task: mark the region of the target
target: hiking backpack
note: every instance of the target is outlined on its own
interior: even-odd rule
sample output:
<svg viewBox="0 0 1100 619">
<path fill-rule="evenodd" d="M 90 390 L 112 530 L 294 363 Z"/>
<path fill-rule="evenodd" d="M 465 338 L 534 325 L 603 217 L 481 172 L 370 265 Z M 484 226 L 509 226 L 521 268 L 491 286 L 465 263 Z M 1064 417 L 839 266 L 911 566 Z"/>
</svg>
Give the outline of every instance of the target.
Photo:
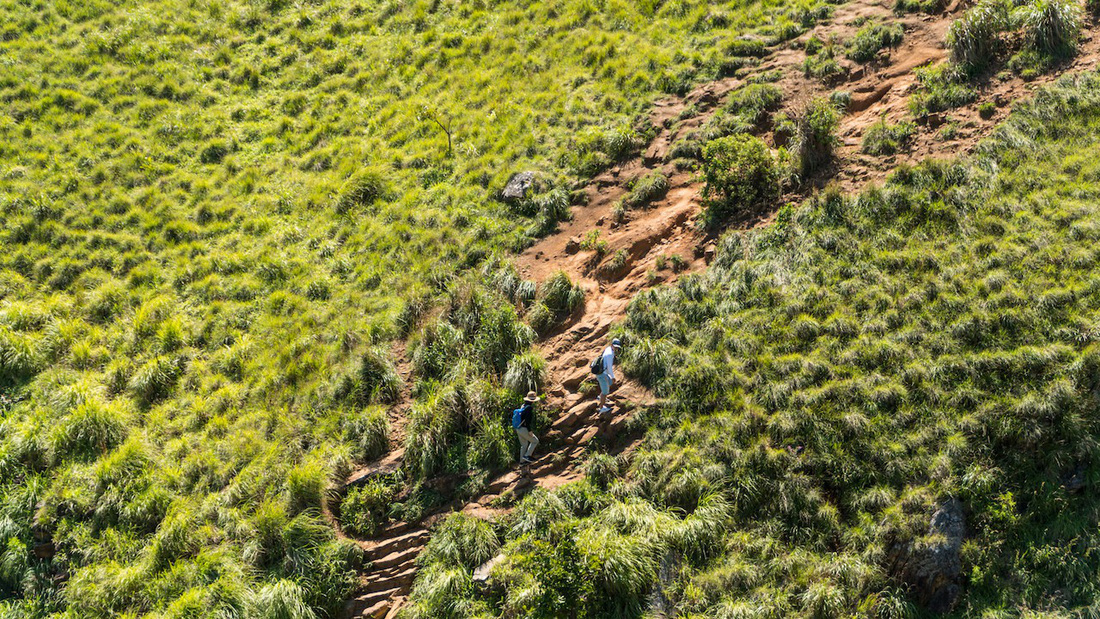
<svg viewBox="0 0 1100 619">
<path fill-rule="evenodd" d="M 604 365 L 603 354 L 601 351 L 601 354 L 591 362 L 590 366 L 591 372 L 595 375 L 602 375 L 605 369 Z"/>
<path fill-rule="evenodd" d="M 522 424 L 522 417 L 523 407 L 515 409 L 512 413 L 512 428 L 516 429 L 520 428 Z"/>
</svg>

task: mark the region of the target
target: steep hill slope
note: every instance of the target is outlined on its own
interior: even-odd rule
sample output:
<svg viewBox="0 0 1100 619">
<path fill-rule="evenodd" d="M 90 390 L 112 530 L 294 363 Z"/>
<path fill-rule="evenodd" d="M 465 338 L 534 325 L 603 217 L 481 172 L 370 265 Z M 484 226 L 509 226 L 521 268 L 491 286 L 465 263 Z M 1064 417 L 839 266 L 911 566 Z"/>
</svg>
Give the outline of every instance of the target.
<svg viewBox="0 0 1100 619">
<path fill-rule="evenodd" d="M 651 429 L 631 459 L 598 457 L 587 481 L 533 494 L 497 525 L 457 515 L 445 522 L 429 544 L 408 617 L 432 616 L 449 608 L 471 616 L 640 616 L 644 611 L 669 616 L 911 616 L 921 608 L 963 616 L 1071 616 L 1096 612 L 1096 501 L 1086 489 L 1096 483 L 1097 353 L 1093 321 L 1100 308 L 1094 277 L 1097 185 L 1093 160 L 1100 121 L 1100 76 L 1091 72 L 1059 83 L 1016 110 L 974 156 L 955 163 L 928 163 L 898 171 L 886 185 L 849 197 L 833 192 L 783 215 L 772 226 L 725 236 L 707 272 L 685 277 L 675 286 L 644 292 L 632 303 L 623 327 L 630 370 L 664 400 L 646 419 Z M 472 581 L 477 566 L 496 554 L 487 585 Z"/>
<path fill-rule="evenodd" d="M 855 65 L 845 80 L 826 83 L 802 72 L 807 55 L 801 49 L 807 40 L 818 37 L 851 38 L 869 20 L 891 20 L 891 8 L 877 3 L 856 1 L 841 6 L 834 16 L 793 42 L 775 49 L 744 75 L 706 84 L 685 97 L 659 101 L 649 120 L 658 132 L 640 156 L 613 167 L 586 187 L 587 200 L 560 229 L 523 252 L 518 261 L 522 274 L 544 281 L 563 269 L 588 292 L 585 304 L 567 328 L 543 341 L 541 347 L 549 363 L 549 406 L 560 412 L 547 429 L 554 440 L 548 458 L 538 467 L 498 477 L 487 485 L 484 492 L 448 505 L 409 534 L 409 524 L 398 523 L 365 546 L 380 567 L 365 570 L 363 594 L 352 612 L 392 616 L 410 588 L 419 552 L 428 541 L 427 528 L 449 509 L 497 519 L 508 513 L 498 507 L 502 499 L 580 479 L 588 455 L 609 448 L 613 454 L 634 447 L 618 436 L 629 418 L 622 413 L 606 418 L 595 416 L 591 399 L 584 399 L 577 390 L 585 378 L 588 358 L 604 344 L 613 323 L 622 319 L 627 305 L 640 291 L 702 268 L 714 256 L 713 239 L 700 231 L 694 220 L 699 211 L 701 186 L 693 172 L 681 170 L 670 154 L 674 145 L 709 125 L 729 107 L 728 98 L 766 75 L 778 88 L 786 109 L 794 110 L 804 101 L 839 90 L 856 93 L 839 126 L 843 142 L 838 146 L 835 164 L 786 196 L 795 200 L 827 182 L 839 181 L 840 187 L 859 187 L 871 180 L 877 180 L 903 162 L 967 151 L 1003 116 L 1006 102 L 1054 78 L 1057 73 L 1091 67 L 1097 62 L 1097 45 L 1089 38 L 1071 62 L 1033 82 L 1004 77 L 984 84 L 976 102 L 950 113 L 960 128 L 945 139 L 941 119 L 917 125 L 909 145 L 895 156 L 877 157 L 861 153 L 861 140 L 876 124 L 905 122 L 918 83 L 913 68 L 945 59 L 947 52 L 942 42 L 947 26 L 963 12 L 959 6 L 935 17 L 914 15 L 898 19 L 906 34 L 902 44 L 870 65 Z M 616 212 L 637 183 L 656 174 L 668 178 L 668 187 L 649 204 L 618 216 Z M 620 396 L 629 409 L 652 401 L 654 396 L 630 383 Z M 750 213 L 734 227 L 751 227 L 770 222 L 778 210 Z M 585 236 L 597 231 L 604 246 L 599 253 L 584 247 Z M 380 470 L 394 470 L 401 458 L 392 456 Z M 623 264 L 610 268 L 619 252 L 625 256 Z M 992 115 L 978 109 L 997 101 Z M 771 142 L 777 141 L 769 128 L 760 133 Z M 675 270 L 660 266 L 678 260 Z"/>
</svg>

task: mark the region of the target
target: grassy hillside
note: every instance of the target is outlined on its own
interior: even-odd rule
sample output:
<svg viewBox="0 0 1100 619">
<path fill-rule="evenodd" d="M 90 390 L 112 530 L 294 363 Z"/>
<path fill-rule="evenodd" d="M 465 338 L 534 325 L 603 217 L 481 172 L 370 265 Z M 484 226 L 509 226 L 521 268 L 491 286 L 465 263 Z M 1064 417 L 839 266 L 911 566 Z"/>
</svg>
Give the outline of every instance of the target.
<svg viewBox="0 0 1100 619">
<path fill-rule="evenodd" d="M 357 556 L 354 546 L 337 540 L 319 515 L 320 499 L 332 480 L 386 449 L 386 408 L 401 387 L 388 349 L 431 302 L 443 308 L 414 343 L 418 403 L 412 423 L 440 431 L 413 445 L 409 479 L 437 470 L 498 466 L 508 437 L 500 428 L 475 426 L 477 415 L 539 363 L 528 351 L 532 334 L 499 295 L 530 300 L 535 291 L 489 261 L 498 293 L 471 289 L 460 276 L 496 253 L 520 247 L 567 215 L 573 184 L 639 147 L 650 129 L 637 121 L 654 99 L 751 64 L 765 42 L 787 39 L 830 11 L 823 3 L 669 1 L 431 2 L 166 0 L 143 2 L 0 0 L 0 521 L 0 611 L 17 616 L 331 616 L 349 590 Z M 542 172 L 540 192 L 512 207 L 495 199 L 510 174 L 523 168 Z M 462 456 L 467 434 L 484 447 L 469 463 Z"/>
<path fill-rule="evenodd" d="M 974 617 L 1083 617 L 1099 613 L 1097 529 L 1100 507 L 1095 497 L 1098 426 L 1100 281 L 1097 277 L 1100 181 L 1100 74 L 1061 81 L 1016 110 L 971 159 L 899 169 L 885 186 L 847 197 L 831 191 L 799 208 L 784 209 L 771 227 L 726 235 L 710 270 L 637 297 L 620 332 L 626 343 L 626 369 L 666 399 L 665 406 L 636 421 L 649 427 L 643 446 L 628 461 L 593 452 L 586 481 L 531 495 L 496 526 L 454 515 L 435 535 L 423 556 L 410 617 L 638 617 L 658 609 L 681 617 L 922 617 L 931 589 L 913 574 L 953 553 L 945 528 L 929 524 L 937 509 L 961 505 L 967 535 L 957 553 L 960 594 L 952 615 Z M 503 551 L 488 586 L 471 582 L 471 568 Z"/>
</svg>

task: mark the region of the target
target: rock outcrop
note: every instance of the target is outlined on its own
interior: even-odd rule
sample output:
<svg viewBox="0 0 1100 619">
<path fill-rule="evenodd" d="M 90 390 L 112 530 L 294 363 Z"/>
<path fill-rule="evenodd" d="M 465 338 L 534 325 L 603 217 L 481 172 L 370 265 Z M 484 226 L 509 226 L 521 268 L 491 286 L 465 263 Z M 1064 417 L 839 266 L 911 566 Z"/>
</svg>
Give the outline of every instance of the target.
<svg viewBox="0 0 1100 619">
<path fill-rule="evenodd" d="M 896 549 L 891 572 L 908 587 L 910 595 L 922 606 L 933 613 L 945 613 L 951 611 L 957 601 L 960 592 L 959 577 L 961 573 L 960 551 L 965 534 L 965 516 L 962 503 L 952 497 L 942 502 L 932 516 L 928 534 L 924 537 L 910 542 Z"/>
<path fill-rule="evenodd" d="M 524 171 L 513 174 L 505 186 L 501 193 L 502 199 L 507 202 L 513 203 L 522 201 L 527 197 L 528 193 L 534 186 L 537 179 L 537 174 L 532 171 Z"/>
</svg>

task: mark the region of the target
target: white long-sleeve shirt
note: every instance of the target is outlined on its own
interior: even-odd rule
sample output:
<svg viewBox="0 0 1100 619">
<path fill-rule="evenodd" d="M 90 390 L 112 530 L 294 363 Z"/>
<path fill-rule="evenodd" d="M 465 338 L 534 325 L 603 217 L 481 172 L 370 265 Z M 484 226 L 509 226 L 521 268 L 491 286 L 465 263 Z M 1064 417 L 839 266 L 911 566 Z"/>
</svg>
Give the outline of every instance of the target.
<svg viewBox="0 0 1100 619">
<path fill-rule="evenodd" d="M 614 347 L 608 346 L 604 351 L 602 355 L 604 368 L 604 374 L 607 376 L 613 381 L 615 380 L 615 375 L 613 370 L 614 356 L 615 356 L 613 348 Z"/>
</svg>

